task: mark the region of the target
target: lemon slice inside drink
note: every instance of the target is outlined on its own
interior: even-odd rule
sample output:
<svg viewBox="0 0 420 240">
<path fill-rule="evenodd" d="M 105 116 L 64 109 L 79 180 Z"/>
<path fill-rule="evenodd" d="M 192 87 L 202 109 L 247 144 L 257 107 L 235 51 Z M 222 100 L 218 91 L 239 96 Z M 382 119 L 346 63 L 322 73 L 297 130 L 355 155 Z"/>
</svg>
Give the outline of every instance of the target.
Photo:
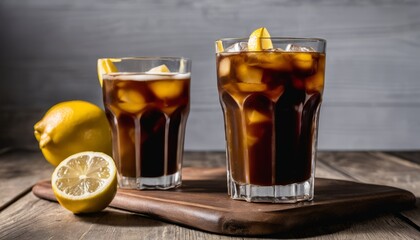
<svg viewBox="0 0 420 240">
<path fill-rule="evenodd" d="M 98 59 L 97 64 L 97 68 L 98 78 L 101 86 L 102 86 L 103 78 L 103 74 L 105 74 L 118 71 L 116 65 L 115 67 L 114 62 L 120 62 L 121 60 L 122 59 L 112 58 L 105 58 L 101 59 Z"/>
<path fill-rule="evenodd" d="M 260 51 L 273 48 L 273 46 L 272 42 L 270 38 L 271 37 L 267 29 L 263 27 L 263 28 L 256 29 L 250 36 L 248 42 L 248 50 L 251 51 Z"/>
<path fill-rule="evenodd" d="M 116 167 L 112 158 L 104 153 L 96 152 L 82 152 L 70 156 L 60 163 L 56 168 L 52 176 L 51 182 L 53 191 L 59 203 L 65 208 L 74 213 L 84 213 L 97 212 L 107 207 L 114 197 L 117 190 L 117 172 Z"/>
</svg>

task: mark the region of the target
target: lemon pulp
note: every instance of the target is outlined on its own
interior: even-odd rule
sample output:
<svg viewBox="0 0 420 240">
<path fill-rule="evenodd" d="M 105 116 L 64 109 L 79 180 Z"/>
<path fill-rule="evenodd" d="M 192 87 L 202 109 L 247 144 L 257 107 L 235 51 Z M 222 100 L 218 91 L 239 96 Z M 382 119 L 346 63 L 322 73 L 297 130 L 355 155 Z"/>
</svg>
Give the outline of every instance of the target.
<svg viewBox="0 0 420 240">
<path fill-rule="evenodd" d="M 117 171 L 113 159 L 109 156 L 103 153 L 97 152 L 80 152 L 69 157 L 59 164 L 53 173 L 51 181 L 53 191 L 59 203 L 64 207 L 74 213 L 86 213 L 99 211 L 107 207 L 114 197 L 117 189 Z"/>
</svg>

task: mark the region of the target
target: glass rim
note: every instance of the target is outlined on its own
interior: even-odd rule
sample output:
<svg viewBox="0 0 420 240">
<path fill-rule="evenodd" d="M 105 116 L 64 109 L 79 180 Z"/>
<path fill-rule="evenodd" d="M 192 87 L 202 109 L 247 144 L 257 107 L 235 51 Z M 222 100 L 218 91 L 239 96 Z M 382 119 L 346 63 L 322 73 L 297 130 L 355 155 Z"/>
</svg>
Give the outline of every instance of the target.
<svg viewBox="0 0 420 240">
<path fill-rule="evenodd" d="M 290 42 L 294 41 L 307 42 L 321 42 L 325 44 L 327 41 L 324 39 L 320 38 L 316 38 L 294 37 L 259 37 L 259 39 L 264 39 L 277 40 L 285 42 L 291 41 Z M 247 37 L 245 38 L 243 37 L 239 38 L 224 38 L 218 39 L 214 42 L 223 41 L 221 42 L 232 41 L 240 41 L 249 42 L 247 41 L 251 38 Z"/>
<path fill-rule="evenodd" d="M 172 61 L 176 60 L 177 61 L 182 60 L 191 61 L 191 59 L 186 57 L 166 56 L 130 56 L 128 57 L 104 57 L 98 58 L 98 60 L 105 59 L 109 59 L 128 60 L 147 60 L 151 61 L 156 60 L 165 60 Z"/>
</svg>

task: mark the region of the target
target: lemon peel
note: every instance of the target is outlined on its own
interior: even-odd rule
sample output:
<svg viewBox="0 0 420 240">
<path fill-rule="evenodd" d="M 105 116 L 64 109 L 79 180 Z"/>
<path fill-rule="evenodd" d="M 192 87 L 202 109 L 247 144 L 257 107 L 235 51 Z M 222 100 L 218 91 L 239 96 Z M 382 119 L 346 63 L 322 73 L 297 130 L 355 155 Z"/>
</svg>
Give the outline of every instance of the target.
<svg viewBox="0 0 420 240">
<path fill-rule="evenodd" d="M 117 72 L 118 70 L 116 66 L 113 64 L 116 62 L 121 62 L 121 59 L 115 58 L 105 58 L 101 59 L 98 59 L 97 63 L 97 67 L 98 79 L 100 83 L 101 87 L 103 83 L 103 74 L 111 73 L 113 72 Z"/>
<path fill-rule="evenodd" d="M 73 154 L 84 151 L 94 151 L 103 152 L 111 155 L 112 149 L 111 130 L 104 111 L 97 106 L 89 102 L 76 100 L 77 101 L 68 101 L 59 103 L 50 108 L 39 122 L 34 125 L 34 134 L 39 143 L 39 147 L 47 161 L 56 166 L 67 157 Z"/>
<path fill-rule="evenodd" d="M 225 51 L 224 50 L 223 44 L 221 40 L 217 40 L 216 43 L 216 53 L 220 53 Z"/>
<path fill-rule="evenodd" d="M 252 33 L 249 38 L 248 43 L 248 50 L 251 51 L 260 51 L 273 48 L 273 45 L 271 39 L 268 39 L 271 37 L 267 29 L 263 27 L 259 28 L 252 32 Z"/>
<path fill-rule="evenodd" d="M 74 213 L 88 213 L 100 211 L 108 206 L 113 199 L 117 191 L 117 172 L 115 164 L 111 157 L 101 152 L 82 152 L 70 156 L 60 163 L 56 168 L 52 175 L 51 182 L 54 194 L 60 205 Z"/>
</svg>

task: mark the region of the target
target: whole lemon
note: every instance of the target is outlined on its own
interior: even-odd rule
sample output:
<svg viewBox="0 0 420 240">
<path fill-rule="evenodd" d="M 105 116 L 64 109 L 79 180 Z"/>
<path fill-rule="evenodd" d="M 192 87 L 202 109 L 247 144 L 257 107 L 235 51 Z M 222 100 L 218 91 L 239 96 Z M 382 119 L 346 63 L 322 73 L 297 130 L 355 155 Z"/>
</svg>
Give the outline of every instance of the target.
<svg viewBox="0 0 420 240">
<path fill-rule="evenodd" d="M 46 160 L 56 167 L 66 158 L 76 153 L 86 151 L 102 152 L 111 155 L 112 152 L 111 131 L 104 111 L 94 104 L 84 101 L 74 100 L 76 101 L 68 101 L 59 103 L 50 108 L 41 120 L 34 125 L 35 136 L 39 143 L 39 146 Z"/>
</svg>

